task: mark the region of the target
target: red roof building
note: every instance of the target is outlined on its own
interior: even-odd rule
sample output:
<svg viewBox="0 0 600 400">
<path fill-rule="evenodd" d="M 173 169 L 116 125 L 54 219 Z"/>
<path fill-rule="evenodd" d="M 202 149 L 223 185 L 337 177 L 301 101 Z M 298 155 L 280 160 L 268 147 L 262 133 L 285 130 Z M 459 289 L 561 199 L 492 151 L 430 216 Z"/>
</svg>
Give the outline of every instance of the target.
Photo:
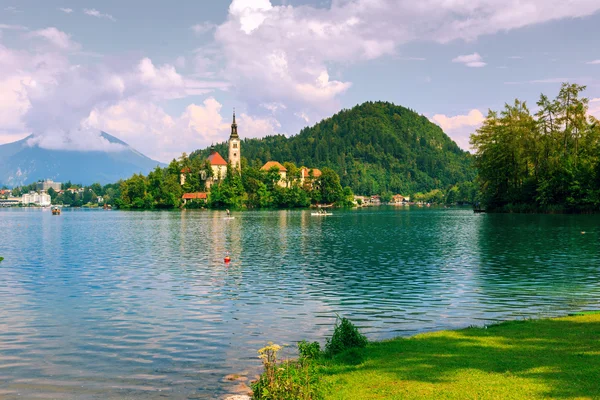
<svg viewBox="0 0 600 400">
<path fill-rule="evenodd" d="M 207 193 L 203 192 L 196 192 L 194 193 L 187 193 L 183 194 L 182 199 L 185 200 L 206 200 L 207 198 Z"/>
<path fill-rule="evenodd" d="M 305 167 L 302 167 L 300 173 L 301 171 L 301 179 L 303 180 L 309 178 L 311 170 L 312 172 L 312 176 L 315 178 L 319 177 L 323 174 L 322 173 L 319 169 L 313 168 L 314 169 L 309 169 Z"/>
<path fill-rule="evenodd" d="M 261 169 L 261 170 L 268 171 L 274 167 L 276 167 L 277 168 L 279 172 L 287 172 L 287 170 L 283 165 L 278 162 L 274 161 L 268 161 Z"/>
<path fill-rule="evenodd" d="M 219 153 L 215 151 L 214 151 L 208 156 L 208 160 L 212 166 L 225 166 L 228 164 L 227 163 Z"/>
<path fill-rule="evenodd" d="M 190 173 L 191 171 L 192 170 L 188 167 L 183 167 L 185 168 L 181 169 L 181 173 Z"/>
</svg>

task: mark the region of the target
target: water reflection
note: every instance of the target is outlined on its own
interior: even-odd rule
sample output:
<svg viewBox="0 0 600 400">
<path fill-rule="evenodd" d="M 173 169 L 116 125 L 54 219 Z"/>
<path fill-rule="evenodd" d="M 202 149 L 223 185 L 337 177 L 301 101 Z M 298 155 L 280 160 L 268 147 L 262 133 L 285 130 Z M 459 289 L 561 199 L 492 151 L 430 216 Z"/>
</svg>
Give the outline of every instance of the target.
<svg viewBox="0 0 600 400">
<path fill-rule="evenodd" d="M 547 315 L 585 308 L 599 308 L 600 255 L 598 251 L 598 217 L 475 215 L 467 210 L 400 209 L 337 211 L 332 217 L 314 218 L 306 211 L 239 212 L 234 220 L 224 220 L 225 213 L 201 211 L 165 212 L 66 211 L 58 218 L 37 210 L 2 210 L 0 216 L 7 233 L 0 243 L 0 252 L 6 259 L 0 266 L 0 398 L 118 399 L 123 398 L 212 398 L 230 390 L 221 378 L 232 371 L 252 371 L 257 367 L 256 350 L 269 340 L 289 344 L 301 339 L 320 340 L 330 331 L 336 312 L 355 320 L 372 339 L 529 315 Z M 227 266 L 222 259 L 227 252 L 233 260 Z"/>
</svg>

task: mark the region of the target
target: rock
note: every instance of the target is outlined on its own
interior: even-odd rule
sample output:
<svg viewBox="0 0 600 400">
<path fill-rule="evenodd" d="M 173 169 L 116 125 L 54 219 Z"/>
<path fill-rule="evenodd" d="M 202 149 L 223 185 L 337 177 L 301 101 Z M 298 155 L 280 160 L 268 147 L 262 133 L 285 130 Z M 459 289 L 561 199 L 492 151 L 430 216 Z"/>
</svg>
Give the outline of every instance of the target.
<svg viewBox="0 0 600 400">
<path fill-rule="evenodd" d="M 242 375 L 234 374 L 230 374 L 226 376 L 223 378 L 227 381 L 247 381 L 248 379 L 248 377 Z"/>
<path fill-rule="evenodd" d="M 251 397 L 246 395 L 231 395 L 233 396 L 226 397 L 225 400 L 251 400 Z"/>
</svg>

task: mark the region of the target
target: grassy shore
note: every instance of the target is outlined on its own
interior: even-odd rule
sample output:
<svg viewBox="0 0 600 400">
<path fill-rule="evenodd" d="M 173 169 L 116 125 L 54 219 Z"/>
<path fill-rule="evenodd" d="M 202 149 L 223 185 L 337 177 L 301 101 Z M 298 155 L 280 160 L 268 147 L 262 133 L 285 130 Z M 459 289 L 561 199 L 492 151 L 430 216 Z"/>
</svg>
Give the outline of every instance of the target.
<svg viewBox="0 0 600 400">
<path fill-rule="evenodd" d="M 600 399 L 600 313 L 583 314 L 563 318 L 507 322 L 485 328 L 471 328 L 455 331 L 442 331 L 369 344 L 365 349 L 352 350 L 337 357 L 322 368 L 326 399 L 528 399 L 557 398 Z"/>
</svg>

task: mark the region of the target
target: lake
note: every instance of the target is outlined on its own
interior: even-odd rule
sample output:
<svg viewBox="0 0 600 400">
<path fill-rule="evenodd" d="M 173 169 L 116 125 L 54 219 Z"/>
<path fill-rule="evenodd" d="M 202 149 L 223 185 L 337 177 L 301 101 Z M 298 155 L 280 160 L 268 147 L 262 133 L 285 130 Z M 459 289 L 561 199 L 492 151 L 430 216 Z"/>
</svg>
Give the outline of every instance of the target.
<svg viewBox="0 0 600 400">
<path fill-rule="evenodd" d="M 163 212 L 131 212 L 64 209 L 61 216 L 52 216 L 50 210 L 22 209 L 0 209 L 0 286 L 0 397 L 4 399 L 28 398 L 93 399 L 211 399 L 233 391 L 237 384 L 223 379 L 229 373 L 258 373 L 260 365 L 256 351 L 269 341 L 291 345 L 302 339 L 321 341 L 331 332 L 337 314 L 350 318 L 373 340 L 433 330 L 488 324 L 499 320 L 558 315 L 579 310 L 600 309 L 600 216 L 536 215 L 478 215 L 467 209 L 381 208 L 337 211 L 330 217 L 312 217 L 309 211 L 272 211 L 233 213 L 235 220 L 224 220 L 225 212 L 205 211 Z M 228 253 L 233 261 L 227 265 L 222 260 Z"/>
</svg>

